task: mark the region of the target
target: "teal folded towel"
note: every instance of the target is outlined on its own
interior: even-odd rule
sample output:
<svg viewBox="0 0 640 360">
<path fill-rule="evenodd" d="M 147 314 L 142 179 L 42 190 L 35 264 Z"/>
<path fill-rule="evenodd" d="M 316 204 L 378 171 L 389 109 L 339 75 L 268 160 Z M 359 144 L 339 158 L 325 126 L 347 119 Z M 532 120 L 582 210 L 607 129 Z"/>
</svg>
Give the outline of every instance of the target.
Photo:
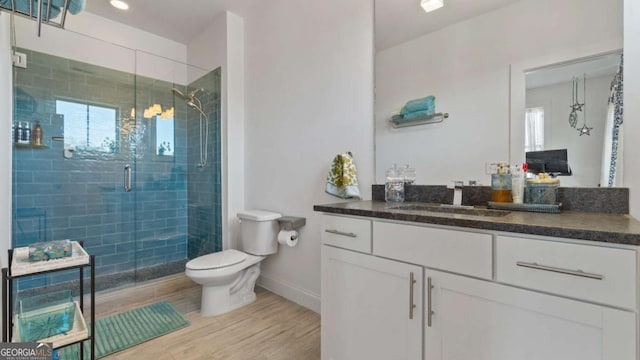
<svg viewBox="0 0 640 360">
<path fill-rule="evenodd" d="M 36 0 L 19 0 L 15 0 L 15 9 L 13 8 L 11 0 L 0 0 L 0 7 L 18 12 L 23 14 L 28 15 L 36 16 L 38 12 L 38 6 L 39 2 Z M 52 19 L 58 16 L 61 10 L 52 3 L 52 5 L 49 18 L 47 18 L 47 3 L 43 3 L 43 14 L 42 19 L 45 21 Z M 30 9 L 29 5 L 29 1 L 32 3 L 32 8 Z"/>
<path fill-rule="evenodd" d="M 74 15 L 84 10 L 86 5 L 86 0 L 70 0 L 69 7 L 68 5 L 68 10 L 70 13 Z M 56 3 L 62 3 L 58 6 L 60 7 L 64 6 L 64 0 L 53 0 L 52 5 L 56 5 Z"/>
<path fill-rule="evenodd" d="M 13 10 L 27 15 L 32 14 L 32 16 L 36 16 L 38 11 L 39 2 L 38 0 L 15 0 L 15 9 L 13 9 L 12 0 L 0 0 L 0 7 L 10 10 Z M 86 4 L 86 0 L 69 0 L 68 11 L 72 14 L 76 14 L 84 10 Z M 66 0 L 51 0 L 50 19 L 57 17 L 64 6 Z M 47 17 L 46 15 L 48 4 L 48 0 L 43 0 L 42 7 L 43 5 L 43 14 L 42 19 L 46 21 Z M 30 14 L 29 2 L 31 1 L 32 6 Z"/>
<path fill-rule="evenodd" d="M 411 120 L 419 118 L 427 117 L 432 115 L 435 114 L 435 110 L 423 110 L 419 111 L 415 111 L 410 113 L 408 113 L 403 116 L 403 120 L 408 121 L 406 120 Z"/>
<path fill-rule="evenodd" d="M 421 111 L 430 111 L 430 115 L 431 114 L 435 113 L 435 96 L 431 95 L 426 97 L 409 101 L 405 105 L 402 109 L 401 112 L 402 115 L 406 115 L 410 113 Z"/>
<path fill-rule="evenodd" d="M 392 121 L 397 121 L 395 122 L 403 121 L 404 119 L 404 115 L 398 114 L 396 114 L 392 116 Z"/>
</svg>

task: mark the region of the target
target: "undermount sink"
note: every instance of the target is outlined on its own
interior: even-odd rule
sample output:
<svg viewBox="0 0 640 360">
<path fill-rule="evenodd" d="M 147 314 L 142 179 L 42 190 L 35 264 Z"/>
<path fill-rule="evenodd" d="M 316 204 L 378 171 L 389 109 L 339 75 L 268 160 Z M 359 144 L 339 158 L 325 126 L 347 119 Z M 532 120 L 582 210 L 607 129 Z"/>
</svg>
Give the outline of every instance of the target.
<svg viewBox="0 0 640 360">
<path fill-rule="evenodd" d="M 497 217 L 505 216 L 511 213 L 510 211 L 489 209 L 479 208 L 475 208 L 471 206 L 459 206 L 435 204 L 406 204 L 393 207 L 389 209 L 399 210 L 418 211 L 447 213 L 476 216 Z"/>
</svg>

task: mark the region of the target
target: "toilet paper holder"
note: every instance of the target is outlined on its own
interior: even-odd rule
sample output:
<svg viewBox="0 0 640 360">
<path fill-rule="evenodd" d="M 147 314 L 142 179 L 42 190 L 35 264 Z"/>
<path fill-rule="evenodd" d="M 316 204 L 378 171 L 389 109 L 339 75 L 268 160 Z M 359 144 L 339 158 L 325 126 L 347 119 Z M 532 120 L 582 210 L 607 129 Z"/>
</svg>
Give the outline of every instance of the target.
<svg viewBox="0 0 640 360">
<path fill-rule="evenodd" d="M 279 226 L 281 231 L 287 231 L 296 230 L 300 228 L 306 224 L 306 218 L 300 217 L 287 216 L 283 216 L 278 219 Z"/>
</svg>

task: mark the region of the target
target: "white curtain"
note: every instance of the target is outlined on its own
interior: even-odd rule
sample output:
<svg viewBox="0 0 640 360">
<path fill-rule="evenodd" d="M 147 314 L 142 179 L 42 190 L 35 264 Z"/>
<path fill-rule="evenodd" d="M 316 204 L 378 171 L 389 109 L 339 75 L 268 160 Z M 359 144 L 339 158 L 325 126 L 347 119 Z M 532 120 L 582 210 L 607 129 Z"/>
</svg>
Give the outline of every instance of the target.
<svg viewBox="0 0 640 360">
<path fill-rule="evenodd" d="M 534 151 L 539 151 L 544 150 L 544 108 L 540 107 L 528 108 L 525 111 L 525 152 Z"/>
<path fill-rule="evenodd" d="M 611 91 L 604 134 L 604 140 L 601 177 L 600 182 L 600 186 L 605 187 L 617 187 L 622 186 L 623 172 L 622 174 L 623 154 L 623 138 L 622 134 L 623 128 L 623 59 L 621 54 L 620 65 L 611 85 Z"/>
</svg>

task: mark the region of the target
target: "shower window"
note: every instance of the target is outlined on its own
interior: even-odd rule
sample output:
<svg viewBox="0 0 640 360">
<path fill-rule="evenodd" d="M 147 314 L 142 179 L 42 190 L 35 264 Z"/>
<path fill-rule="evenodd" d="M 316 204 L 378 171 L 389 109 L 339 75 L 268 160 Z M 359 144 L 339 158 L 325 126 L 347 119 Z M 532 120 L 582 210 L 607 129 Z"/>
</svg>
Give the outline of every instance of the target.
<svg viewBox="0 0 640 360">
<path fill-rule="evenodd" d="M 78 151 L 108 153 L 116 153 L 118 149 L 117 123 L 118 108 L 75 101 L 65 100 L 56 100 L 56 113 L 64 116 L 64 126 L 65 148 L 70 148 Z"/>
<path fill-rule="evenodd" d="M 174 117 L 166 118 L 162 118 L 161 114 L 155 117 L 155 129 L 156 151 L 156 155 L 161 156 L 173 156 L 175 148 L 174 143 Z"/>
</svg>

